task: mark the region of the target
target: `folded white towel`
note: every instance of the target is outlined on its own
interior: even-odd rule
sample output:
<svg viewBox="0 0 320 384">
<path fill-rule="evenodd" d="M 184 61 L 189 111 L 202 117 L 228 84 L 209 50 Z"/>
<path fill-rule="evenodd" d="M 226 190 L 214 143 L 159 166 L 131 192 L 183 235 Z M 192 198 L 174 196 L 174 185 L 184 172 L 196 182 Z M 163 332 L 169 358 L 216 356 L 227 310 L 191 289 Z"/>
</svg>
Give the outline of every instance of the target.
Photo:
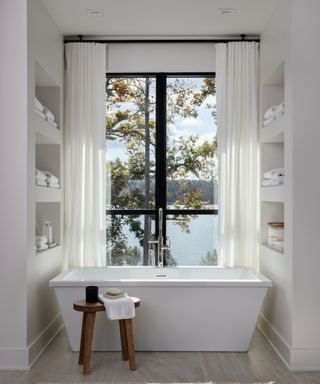
<svg viewBox="0 0 320 384">
<path fill-rule="evenodd" d="M 109 299 L 105 297 L 101 294 L 99 294 L 100 301 L 104 304 L 106 311 L 107 319 L 111 320 L 130 319 L 135 317 L 135 308 L 133 300 L 130 296 L 127 296 L 116 299 Z"/>
<path fill-rule="evenodd" d="M 40 236 L 36 236 L 36 245 L 39 244 L 44 244 L 48 242 L 48 239 L 46 235 L 42 235 Z"/>
<path fill-rule="evenodd" d="M 47 177 L 45 173 L 37 169 L 36 168 L 35 174 L 37 179 L 40 179 L 46 181 L 47 179 Z"/>
<path fill-rule="evenodd" d="M 44 112 L 47 117 L 48 121 L 50 118 L 50 120 L 55 121 L 55 117 L 51 111 L 46 107 L 44 107 Z"/>
<path fill-rule="evenodd" d="M 262 185 L 262 186 L 266 187 L 275 186 L 279 186 L 283 184 L 284 182 L 284 177 L 280 177 L 277 179 L 271 179 L 263 180 Z"/>
<path fill-rule="evenodd" d="M 44 107 L 42 103 L 36 98 L 38 97 L 35 97 L 35 108 L 42 112 L 44 111 Z"/>
<path fill-rule="evenodd" d="M 58 127 L 57 123 L 54 121 L 50 119 L 47 119 L 47 121 L 48 123 L 56 128 Z"/>
<path fill-rule="evenodd" d="M 40 179 L 36 177 L 36 180 L 35 181 L 37 186 L 43 186 L 47 187 L 47 182 L 44 180 Z"/>
<path fill-rule="evenodd" d="M 48 245 L 44 243 L 39 243 L 35 245 L 37 246 L 36 247 L 37 251 L 41 251 L 47 249 L 48 249 Z"/>
<path fill-rule="evenodd" d="M 263 176 L 264 176 L 265 179 L 270 179 L 274 178 L 278 176 L 284 176 L 285 172 L 284 173 L 284 168 L 276 168 L 265 172 Z"/>
<path fill-rule="evenodd" d="M 40 110 L 36 108 L 35 109 L 35 113 L 44 120 L 46 120 L 46 115 Z"/>
</svg>

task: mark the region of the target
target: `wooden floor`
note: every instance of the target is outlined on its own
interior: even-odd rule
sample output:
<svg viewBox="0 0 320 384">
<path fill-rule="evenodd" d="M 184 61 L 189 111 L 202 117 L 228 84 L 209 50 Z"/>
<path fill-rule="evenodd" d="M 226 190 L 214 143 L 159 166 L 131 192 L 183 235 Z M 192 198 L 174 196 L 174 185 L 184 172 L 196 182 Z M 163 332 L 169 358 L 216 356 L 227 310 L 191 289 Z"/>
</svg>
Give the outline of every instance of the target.
<svg viewBox="0 0 320 384">
<path fill-rule="evenodd" d="M 187 353 L 141 352 L 136 353 L 137 371 L 129 371 L 127 362 L 122 361 L 120 353 L 110 352 L 98 352 L 92 354 L 91 373 L 87 376 L 83 376 L 81 368 L 78 364 L 78 353 L 71 352 L 65 331 L 62 331 L 56 338 L 30 370 L 26 372 L 10 371 L 0 371 L 0 384 L 10 384 L 67 383 L 170 383 L 182 382 L 184 383 L 213 381 L 219 383 L 253 383 L 273 380 L 278 384 L 320 384 L 320 372 L 298 373 L 289 372 L 260 333 L 256 330 L 248 353 Z"/>
</svg>

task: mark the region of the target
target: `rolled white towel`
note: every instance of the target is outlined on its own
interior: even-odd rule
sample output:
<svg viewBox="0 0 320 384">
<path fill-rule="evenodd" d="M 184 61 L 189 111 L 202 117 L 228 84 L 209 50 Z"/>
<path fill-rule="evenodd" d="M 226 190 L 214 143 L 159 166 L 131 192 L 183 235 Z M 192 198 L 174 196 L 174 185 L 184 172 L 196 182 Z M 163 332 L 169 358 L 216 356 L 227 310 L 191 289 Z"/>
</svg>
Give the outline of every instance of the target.
<svg viewBox="0 0 320 384">
<path fill-rule="evenodd" d="M 285 108 L 285 104 L 283 103 L 282 103 L 277 106 L 276 107 L 274 113 L 276 115 L 280 115 L 284 113 Z"/>
<path fill-rule="evenodd" d="M 46 235 L 39 235 L 41 236 L 36 236 L 36 244 L 41 244 L 41 243 L 43 244 L 48 242 L 48 239 Z"/>
<path fill-rule="evenodd" d="M 272 106 L 266 111 L 264 115 L 264 119 L 268 119 L 274 115 L 275 111 L 278 106 L 277 105 L 273 105 L 275 106 Z"/>
<path fill-rule="evenodd" d="M 55 121 L 55 117 L 51 111 L 46 107 L 44 107 L 44 112 L 48 120 L 50 120 Z"/>
<path fill-rule="evenodd" d="M 47 182 L 45 180 L 39 179 L 38 180 L 37 176 L 35 181 L 37 186 L 43 186 L 47 187 Z"/>
<path fill-rule="evenodd" d="M 46 115 L 38 109 L 36 107 L 35 109 L 35 113 L 44 120 L 46 120 Z"/>
<path fill-rule="evenodd" d="M 263 125 L 264 126 L 266 126 L 273 122 L 275 120 L 275 116 L 273 115 L 267 119 L 264 120 Z"/>
<path fill-rule="evenodd" d="M 35 108 L 42 112 L 44 111 L 44 107 L 42 103 L 36 98 L 38 97 L 35 97 Z"/>
<path fill-rule="evenodd" d="M 42 171 L 46 176 L 48 182 L 54 182 L 58 183 L 59 182 L 59 178 L 52 174 L 51 172 L 47 171 Z"/>
<path fill-rule="evenodd" d="M 48 244 L 44 243 L 38 243 L 36 246 L 37 251 L 40 251 L 48 249 Z"/>
<path fill-rule="evenodd" d="M 283 177 L 279 177 L 276 179 L 269 179 L 263 180 L 262 185 L 262 186 L 266 187 L 275 186 L 279 186 L 283 184 L 284 182 L 284 177 L 282 176 Z"/>
<path fill-rule="evenodd" d="M 135 308 L 133 300 L 130 296 L 127 296 L 115 299 L 109 299 L 105 297 L 101 294 L 99 294 L 99 298 L 101 302 L 105 304 L 106 314 L 108 319 L 111 320 L 129 319 L 135 317 Z"/>
<path fill-rule="evenodd" d="M 47 122 L 54 127 L 57 128 L 58 126 L 56 122 L 50 119 L 47 119 Z"/>
<path fill-rule="evenodd" d="M 265 179 L 271 179 L 277 176 L 284 176 L 285 172 L 284 173 L 284 168 L 277 168 L 264 172 L 264 175 L 263 175 Z"/>
<path fill-rule="evenodd" d="M 37 169 L 36 168 L 35 174 L 37 179 L 40 179 L 46 181 L 47 177 L 45 173 Z"/>
<path fill-rule="evenodd" d="M 268 119 L 273 116 L 284 112 L 285 106 L 285 105 L 283 102 L 278 105 L 271 106 L 265 113 L 264 115 L 264 119 Z"/>
</svg>

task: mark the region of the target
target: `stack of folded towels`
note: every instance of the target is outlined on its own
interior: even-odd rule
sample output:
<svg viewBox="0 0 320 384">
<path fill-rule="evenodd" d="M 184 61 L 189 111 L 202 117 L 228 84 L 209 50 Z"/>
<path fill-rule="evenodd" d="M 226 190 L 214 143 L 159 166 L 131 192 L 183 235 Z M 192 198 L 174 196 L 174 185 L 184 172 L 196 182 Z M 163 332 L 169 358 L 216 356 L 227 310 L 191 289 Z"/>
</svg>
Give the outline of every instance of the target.
<svg viewBox="0 0 320 384">
<path fill-rule="evenodd" d="M 55 117 L 51 111 L 45 106 L 35 97 L 35 113 L 39 116 L 45 120 L 50 124 L 56 128 L 58 127 L 56 121 L 55 122 Z"/>
<path fill-rule="evenodd" d="M 36 185 L 39 186 L 43 186 L 51 188 L 60 188 L 60 186 L 59 179 L 50 172 L 46 171 L 42 171 L 38 169 L 36 169 L 35 173 L 35 177 Z"/>
<path fill-rule="evenodd" d="M 133 299 L 124 292 L 117 288 L 109 288 L 107 292 L 103 295 L 99 294 L 100 301 L 104 304 L 106 311 L 107 319 L 112 320 L 129 319 L 135 317 L 135 308 L 134 304 Z"/>
<path fill-rule="evenodd" d="M 36 236 L 35 246 L 37 251 L 40 251 L 48 249 L 48 240 L 47 236 L 43 235 L 39 236 Z"/>
<path fill-rule="evenodd" d="M 268 125 L 278 118 L 284 114 L 285 108 L 285 104 L 282 102 L 281 104 L 270 107 L 265 113 L 264 115 L 264 119 L 263 126 L 267 126 Z"/>
<path fill-rule="evenodd" d="M 283 184 L 284 182 L 284 168 L 277 168 L 268 171 L 264 173 L 264 179 L 262 182 L 262 186 L 279 186 Z"/>
</svg>

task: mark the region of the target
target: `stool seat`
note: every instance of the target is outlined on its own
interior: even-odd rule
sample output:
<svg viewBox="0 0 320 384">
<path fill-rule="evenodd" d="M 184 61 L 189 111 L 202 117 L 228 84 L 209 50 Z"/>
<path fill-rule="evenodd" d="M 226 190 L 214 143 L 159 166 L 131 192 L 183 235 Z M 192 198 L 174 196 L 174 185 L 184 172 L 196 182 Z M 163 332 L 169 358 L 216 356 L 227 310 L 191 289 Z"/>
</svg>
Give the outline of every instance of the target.
<svg viewBox="0 0 320 384">
<path fill-rule="evenodd" d="M 85 375 L 89 374 L 94 326 L 96 313 L 105 311 L 105 305 L 99 301 L 95 303 L 89 303 L 84 300 L 78 300 L 73 303 L 73 309 L 83 313 L 79 359 L 79 365 L 83 365 L 83 374 Z M 121 342 L 122 356 L 123 360 L 129 360 L 129 366 L 131 370 L 135 370 L 136 368 L 134 348 L 132 326 L 132 319 L 121 319 L 119 322 Z M 135 307 L 140 307 L 140 298 L 132 297 Z"/>
<path fill-rule="evenodd" d="M 89 303 L 84 300 L 78 300 L 73 303 L 73 309 L 77 311 L 84 312 L 96 312 L 105 311 L 105 307 L 103 303 L 99 301 L 95 303 Z M 140 306 L 140 299 L 136 297 L 132 297 L 134 304 L 135 308 Z"/>
</svg>

